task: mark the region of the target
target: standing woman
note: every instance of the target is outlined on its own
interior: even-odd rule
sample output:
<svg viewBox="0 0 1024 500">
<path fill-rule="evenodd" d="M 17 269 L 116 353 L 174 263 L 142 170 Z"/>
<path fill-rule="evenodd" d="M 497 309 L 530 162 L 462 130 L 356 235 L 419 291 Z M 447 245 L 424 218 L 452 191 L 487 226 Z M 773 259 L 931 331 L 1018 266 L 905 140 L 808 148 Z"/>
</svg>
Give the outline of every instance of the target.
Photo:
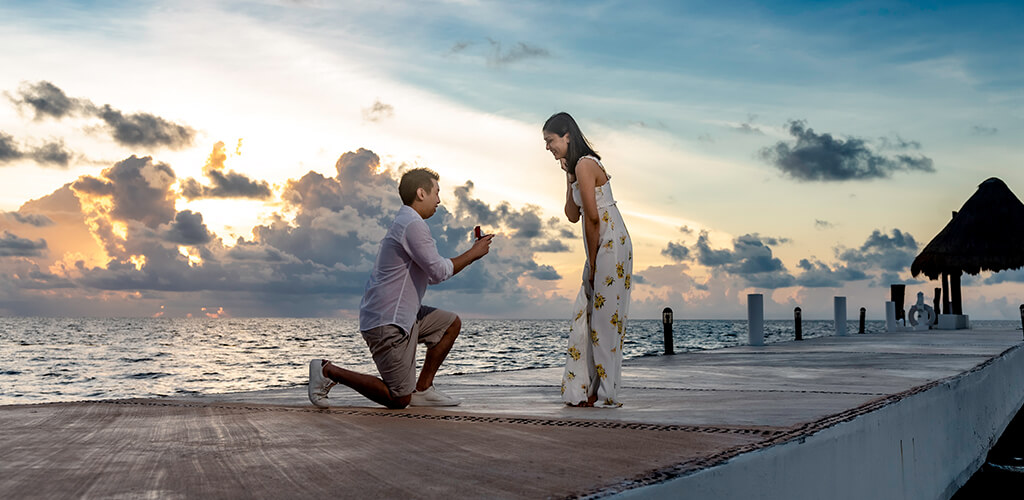
<svg viewBox="0 0 1024 500">
<path fill-rule="evenodd" d="M 542 128 L 546 147 L 560 163 L 566 175 L 566 190 L 565 213 L 571 223 L 582 221 L 586 259 L 581 287 L 575 303 L 567 353 L 567 361 L 562 380 L 562 398 L 568 404 L 574 406 L 592 406 L 597 402 L 607 406 L 621 406 L 616 397 L 621 383 L 621 362 L 631 285 L 632 257 L 631 241 L 612 193 L 608 175 L 597 154 L 583 135 L 575 120 L 566 112 L 551 115 Z"/>
</svg>

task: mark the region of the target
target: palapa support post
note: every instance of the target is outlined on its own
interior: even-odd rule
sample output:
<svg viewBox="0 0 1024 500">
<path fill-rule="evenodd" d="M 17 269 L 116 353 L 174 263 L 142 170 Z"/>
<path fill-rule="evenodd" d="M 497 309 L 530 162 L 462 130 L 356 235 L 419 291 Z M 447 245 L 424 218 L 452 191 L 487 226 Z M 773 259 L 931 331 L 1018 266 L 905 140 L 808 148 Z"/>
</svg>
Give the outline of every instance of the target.
<svg viewBox="0 0 1024 500">
<path fill-rule="evenodd" d="M 1020 307 L 1020 313 L 1022 325 L 1022 329 L 1024 329 L 1024 305 L 1023 303 Z M 1021 333 L 1024 334 L 1024 332 Z"/>
<path fill-rule="evenodd" d="M 943 272 L 941 277 L 942 279 L 942 297 L 943 295 L 942 304 L 942 314 L 951 314 L 950 292 L 949 283 L 949 278 L 948 273 Z"/>
<path fill-rule="evenodd" d="M 795 307 L 794 312 L 795 334 L 795 340 L 799 341 L 803 341 L 802 332 L 802 311 L 800 307 Z M 1022 321 L 1024 321 L 1024 306 L 1022 306 Z"/>
<path fill-rule="evenodd" d="M 673 336 L 672 326 L 673 320 L 673 312 L 671 308 L 665 307 L 663 310 L 663 323 L 664 347 L 666 355 L 674 355 Z"/>
<path fill-rule="evenodd" d="M 935 312 L 935 318 L 932 323 L 932 325 L 936 325 L 938 321 L 938 317 L 941 312 L 940 306 L 941 304 L 941 288 L 936 287 L 934 290 L 933 308 Z"/>
<path fill-rule="evenodd" d="M 866 308 L 861 307 L 859 313 L 859 328 L 858 333 L 864 335 L 865 331 Z"/>
<path fill-rule="evenodd" d="M 961 289 L 961 273 L 957 272 L 951 276 L 951 300 L 952 314 L 957 315 L 963 315 Z"/>
<path fill-rule="evenodd" d="M 891 299 L 895 306 L 895 319 L 898 321 L 902 320 L 904 321 L 903 325 L 906 326 L 904 305 L 905 303 L 905 284 L 891 284 L 890 288 L 891 290 Z"/>
</svg>

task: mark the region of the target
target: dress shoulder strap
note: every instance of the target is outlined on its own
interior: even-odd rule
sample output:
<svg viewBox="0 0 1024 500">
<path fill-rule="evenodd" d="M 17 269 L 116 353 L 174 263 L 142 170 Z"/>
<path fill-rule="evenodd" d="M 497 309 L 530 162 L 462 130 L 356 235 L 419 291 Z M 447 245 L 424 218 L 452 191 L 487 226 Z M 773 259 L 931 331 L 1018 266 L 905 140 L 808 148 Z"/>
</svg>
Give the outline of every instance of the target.
<svg viewBox="0 0 1024 500">
<path fill-rule="evenodd" d="M 606 176 L 609 181 L 611 178 L 610 174 L 608 173 L 600 159 L 592 155 L 585 155 L 579 159 L 587 158 L 591 159 L 597 163 Z"/>
</svg>

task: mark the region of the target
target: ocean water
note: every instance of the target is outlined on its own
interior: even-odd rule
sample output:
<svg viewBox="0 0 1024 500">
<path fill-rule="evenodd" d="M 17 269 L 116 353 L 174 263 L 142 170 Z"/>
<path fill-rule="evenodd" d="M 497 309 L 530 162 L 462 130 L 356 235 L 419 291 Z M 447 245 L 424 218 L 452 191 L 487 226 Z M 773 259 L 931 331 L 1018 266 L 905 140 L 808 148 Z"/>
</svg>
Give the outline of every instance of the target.
<svg viewBox="0 0 1024 500">
<path fill-rule="evenodd" d="M 34 318 L 0 317 L 0 405 L 119 398 L 210 394 L 289 387 L 306 383 L 308 359 L 323 357 L 357 371 L 377 373 L 354 320 L 269 318 L 239 319 L 91 318 Z M 569 320 L 464 320 L 462 333 L 439 374 L 461 374 L 562 366 Z M 676 353 L 747 344 L 746 320 L 676 320 L 672 326 Z M 663 327 L 660 320 L 629 320 L 623 354 L 627 359 L 663 353 Z M 793 340 L 793 321 L 765 321 L 766 343 Z M 803 321 L 805 339 L 834 334 L 833 321 L 807 320 Z M 983 321 L 974 323 L 975 328 L 1014 329 L 1020 326 L 1010 321 Z M 883 331 L 883 321 L 867 321 L 867 333 Z M 859 325 L 850 320 L 847 331 L 855 333 Z"/>
</svg>

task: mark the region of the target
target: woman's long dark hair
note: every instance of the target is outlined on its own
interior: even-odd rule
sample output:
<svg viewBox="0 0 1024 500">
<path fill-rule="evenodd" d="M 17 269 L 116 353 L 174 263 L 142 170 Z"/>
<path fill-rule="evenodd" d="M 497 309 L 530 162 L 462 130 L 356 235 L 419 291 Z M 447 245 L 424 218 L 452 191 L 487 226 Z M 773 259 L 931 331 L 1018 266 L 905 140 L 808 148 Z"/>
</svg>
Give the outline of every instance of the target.
<svg viewBox="0 0 1024 500">
<path fill-rule="evenodd" d="M 581 131 L 575 120 L 567 112 L 560 112 L 551 116 L 544 124 L 542 131 L 562 136 L 569 134 L 568 150 L 566 156 L 566 165 L 569 173 L 575 176 L 576 165 L 580 158 L 587 156 L 593 156 L 600 159 L 600 157 L 592 147 Z"/>
</svg>

